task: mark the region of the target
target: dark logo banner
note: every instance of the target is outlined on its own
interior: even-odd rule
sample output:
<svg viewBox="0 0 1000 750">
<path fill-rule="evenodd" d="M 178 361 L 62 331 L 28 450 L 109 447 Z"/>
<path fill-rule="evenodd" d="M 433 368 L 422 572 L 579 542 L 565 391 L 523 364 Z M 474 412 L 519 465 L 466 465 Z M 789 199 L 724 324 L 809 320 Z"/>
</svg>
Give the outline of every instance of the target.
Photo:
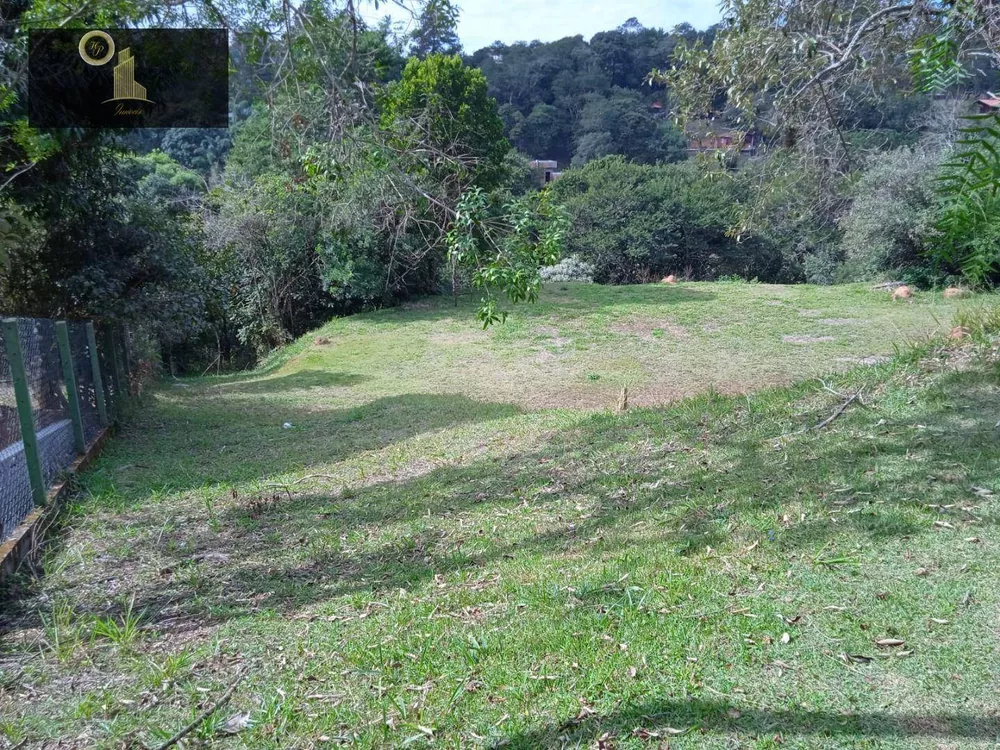
<svg viewBox="0 0 1000 750">
<path fill-rule="evenodd" d="M 223 29 L 105 29 L 31 30 L 29 40 L 29 124 L 39 128 L 89 127 L 114 128 L 228 127 L 228 32 Z"/>
</svg>

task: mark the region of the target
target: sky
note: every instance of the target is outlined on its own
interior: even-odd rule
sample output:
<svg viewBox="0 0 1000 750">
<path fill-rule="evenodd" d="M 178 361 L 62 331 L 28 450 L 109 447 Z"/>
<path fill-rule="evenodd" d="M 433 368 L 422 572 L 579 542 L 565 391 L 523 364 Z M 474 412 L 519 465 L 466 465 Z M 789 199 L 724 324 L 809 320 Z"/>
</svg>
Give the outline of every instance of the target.
<svg viewBox="0 0 1000 750">
<path fill-rule="evenodd" d="M 635 16 L 644 26 L 670 29 L 680 23 L 688 23 L 701 30 L 721 19 L 715 0 L 566 0 L 456 0 L 461 12 L 458 31 L 466 53 L 471 53 L 499 40 L 507 44 L 518 41 L 550 41 L 579 34 L 588 39 L 598 32 L 615 29 L 630 18 Z M 412 27 L 412 19 L 409 13 L 398 6 L 382 0 L 377 11 L 370 5 L 363 14 L 372 21 L 388 13 L 397 21 Z M 410 6 L 414 0 L 401 0 Z"/>
</svg>

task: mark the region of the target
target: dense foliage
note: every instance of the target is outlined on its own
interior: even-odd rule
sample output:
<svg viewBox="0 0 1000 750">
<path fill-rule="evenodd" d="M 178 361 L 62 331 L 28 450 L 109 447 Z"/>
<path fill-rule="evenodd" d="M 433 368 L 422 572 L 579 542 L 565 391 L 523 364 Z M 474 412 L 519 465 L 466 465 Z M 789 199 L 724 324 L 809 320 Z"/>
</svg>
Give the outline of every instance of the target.
<svg viewBox="0 0 1000 750">
<path fill-rule="evenodd" d="M 634 18 L 618 29 L 596 34 L 589 42 L 578 36 L 547 43 L 494 44 L 469 56 L 469 63 L 482 69 L 489 82 L 489 93 L 497 99 L 508 137 L 515 146 L 532 157 L 582 165 L 592 159 L 617 153 L 645 163 L 683 158 L 683 138 L 666 113 L 667 92 L 661 87 L 646 84 L 650 70 L 670 60 L 675 49 L 682 41 L 711 40 L 712 31 L 702 34 L 685 24 L 669 32 L 644 27 Z"/>
<path fill-rule="evenodd" d="M 571 172 L 553 186 L 553 194 L 564 203 L 572 220 L 567 239 L 567 251 L 594 267 L 593 279 L 600 283 L 645 283 L 672 274 L 701 279 L 714 279 L 724 274 L 771 280 L 779 278 L 782 258 L 755 238 L 740 243 L 726 234 L 732 223 L 733 183 L 718 176 L 704 178 L 695 164 L 653 166 L 630 163 L 618 155 L 600 159 Z"/>
</svg>

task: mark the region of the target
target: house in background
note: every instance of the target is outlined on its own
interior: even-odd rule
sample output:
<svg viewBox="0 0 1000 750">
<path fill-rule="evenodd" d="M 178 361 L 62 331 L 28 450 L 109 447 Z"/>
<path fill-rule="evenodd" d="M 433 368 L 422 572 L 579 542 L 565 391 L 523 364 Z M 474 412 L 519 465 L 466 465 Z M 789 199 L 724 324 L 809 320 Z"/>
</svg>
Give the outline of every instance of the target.
<svg viewBox="0 0 1000 750">
<path fill-rule="evenodd" d="M 986 96 L 977 100 L 977 104 L 979 108 L 979 113 L 981 114 L 1000 113 L 1000 97 L 989 91 Z"/>
<path fill-rule="evenodd" d="M 533 160 L 528 165 L 535 171 L 541 185 L 546 185 L 560 178 L 563 173 L 558 170 L 558 162 L 554 160 Z"/>
<path fill-rule="evenodd" d="M 688 151 L 696 153 L 738 150 L 741 156 L 754 156 L 762 140 L 761 134 L 755 130 L 744 133 L 717 123 L 713 121 L 692 122 L 686 130 L 688 142 Z"/>
</svg>

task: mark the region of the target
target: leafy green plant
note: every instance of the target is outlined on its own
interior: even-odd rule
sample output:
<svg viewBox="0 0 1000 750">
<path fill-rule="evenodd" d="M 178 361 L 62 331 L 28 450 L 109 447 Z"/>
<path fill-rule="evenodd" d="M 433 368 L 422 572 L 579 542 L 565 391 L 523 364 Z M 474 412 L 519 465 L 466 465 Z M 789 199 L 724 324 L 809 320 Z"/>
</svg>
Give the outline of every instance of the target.
<svg viewBox="0 0 1000 750">
<path fill-rule="evenodd" d="M 540 268 L 554 264 L 560 257 L 568 224 L 567 216 L 548 191 L 502 201 L 477 187 L 466 192 L 459 202 L 456 216 L 446 236 L 450 259 L 453 263 L 472 269 L 472 285 L 484 292 L 477 315 L 484 328 L 507 319 L 508 310 L 501 310 L 497 296 L 503 296 L 512 304 L 536 301 L 541 284 Z"/>
<path fill-rule="evenodd" d="M 939 192 L 942 204 L 936 227 L 938 232 L 930 251 L 930 256 L 940 263 L 958 267 L 966 279 L 973 284 L 983 284 L 992 280 L 1000 262 L 1000 250 L 995 241 L 1000 234 L 995 216 L 1000 190 L 1000 113 L 990 112 L 964 116 L 956 151 L 943 166 L 939 182 Z M 963 61 L 963 39 L 969 35 L 969 30 L 984 26 L 985 7 L 973 0 L 966 0 L 949 6 L 939 30 L 920 37 L 910 53 L 911 70 L 918 87 L 925 92 L 943 92 L 968 77 Z"/>
<path fill-rule="evenodd" d="M 131 647 L 140 636 L 141 628 L 142 613 L 136 613 L 134 607 L 135 601 L 134 596 L 128 600 L 119 617 L 109 616 L 95 618 L 92 628 L 92 637 L 109 641 L 119 648 L 126 649 Z"/>
<path fill-rule="evenodd" d="M 76 617 L 71 601 L 67 599 L 56 599 L 49 613 L 40 612 L 39 616 L 43 626 L 44 636 L 42 654 L 52 654 L 61 664 L 70 661 L 83 643 L 83 622 Z"/>
<path fill-rule="evenodd" d="M 958 266 L 969 281 L 975 284 L 985 284 L 997 270 L 1000 259 L 1000 248 L 996 241 L 1000 236 L 1000 222 L 996 216 L 1000 203 L 1000 112 L 965 117 L 967 125 L 960 130 L 959 150 L 943 167 L 939 190 L 942 200 L 942 209 L 937 225 L 939 235 L 934 245 L 933 254 L 940 261 Z"/>
</svg>

